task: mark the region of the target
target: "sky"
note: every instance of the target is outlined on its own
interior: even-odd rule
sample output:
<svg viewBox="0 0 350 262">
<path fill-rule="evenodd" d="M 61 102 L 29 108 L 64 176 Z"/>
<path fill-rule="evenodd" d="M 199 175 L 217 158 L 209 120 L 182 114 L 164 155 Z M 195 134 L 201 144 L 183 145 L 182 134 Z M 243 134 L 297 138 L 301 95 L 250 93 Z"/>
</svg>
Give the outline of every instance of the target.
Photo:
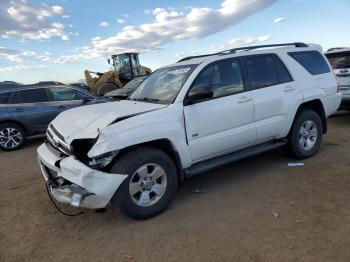
<svg viewBox="0 0 350 262">
<path fill-rule="evenodd" d="M 110 55 L 130 51 L 140 52 L 140 63 L 154 70 L 162 66 L 174 63 L 182 57 L 219 51 L 239 46 L 246 46 L 254 44 L 268 44 L 292 42 L 319 43 L 325 51 L 331 47 L 350 46 L 349 26 L 350 22 L 350 0 L 185 0 L 153 0 L 149 1 L 131 0 L 126 1 L 114 0 L 0 0 L 0 81 L 9 80 L 27 84 L 47 80 L 69 83 L 80 81 L 85 78 L 83 73 L 85 69 L 93 71 L 104 72 L 110 69 L 107 60 Z"/>
</svg>

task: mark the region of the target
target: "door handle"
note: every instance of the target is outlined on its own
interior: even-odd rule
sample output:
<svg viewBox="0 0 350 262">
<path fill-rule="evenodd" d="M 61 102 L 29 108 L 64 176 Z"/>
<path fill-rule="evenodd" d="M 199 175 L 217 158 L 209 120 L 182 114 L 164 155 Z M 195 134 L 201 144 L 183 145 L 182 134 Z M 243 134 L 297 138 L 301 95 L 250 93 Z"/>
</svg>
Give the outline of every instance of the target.
<svg viewBox="0 0 350 262">
<path fill-rule="evenodd" d="M 243 103 L 251 101 L 251 97 L 245 96 L 243 96 L 243 98 L 242 96 L 238 102 L 239 103 Z"/>
<path fill-rule="evenodd" d="M 15 112 L 23 112 L 23 109 L 19 108 L 17 108 L 16 107 Z"/>
<path fill-rule="evenodd" d="M 295 90 L 296 89 L 292 86 L 288 86 L 284 88 L 285 93 L 286 92 L 290 92 Z"/>
<path fill-rule="evenodd" d="M 58 106 L 57 105 L 57 109 L 65 109 L 66 107 L 62 105 Z"/>
</svg>

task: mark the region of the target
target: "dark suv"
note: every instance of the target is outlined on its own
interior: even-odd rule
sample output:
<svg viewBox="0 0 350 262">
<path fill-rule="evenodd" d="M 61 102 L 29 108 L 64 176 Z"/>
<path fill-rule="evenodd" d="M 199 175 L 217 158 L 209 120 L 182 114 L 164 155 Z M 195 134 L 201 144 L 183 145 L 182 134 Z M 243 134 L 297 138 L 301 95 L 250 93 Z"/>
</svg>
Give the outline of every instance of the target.
<svg viewBox="0 0 350 262">
<path fill-rule="evenodd" d="M 38 135 L 45 133 L 48 125 L 59 113 L 65 110 L 87 104 L 103 102 L 104 100 L 77 88 L 68 87 L 63 85 L 61 86 L 20 86 L 0 89 L 0 149 L 6 151 L 16 150 L 23 146 L 27 137 Z"/>
</svg>

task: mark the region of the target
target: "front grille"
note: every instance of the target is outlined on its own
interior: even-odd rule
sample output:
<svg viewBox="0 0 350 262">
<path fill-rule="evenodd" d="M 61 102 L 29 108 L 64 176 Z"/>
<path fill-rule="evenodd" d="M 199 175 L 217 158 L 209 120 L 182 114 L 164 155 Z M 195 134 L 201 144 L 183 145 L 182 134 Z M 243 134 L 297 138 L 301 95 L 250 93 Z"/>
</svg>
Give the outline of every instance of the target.
<svg viewBox="0 0 350 262">
<path fill-rule="evenodd" d="M 49 142 L 54 148 L 60 151 L 64 154 L 66 155 L 70 155 L 72 154 L 68 145 L 65 143 L 64 138 L 52 125 L 50 125 L 47 130 L 46 134 Z"/>
</svg>

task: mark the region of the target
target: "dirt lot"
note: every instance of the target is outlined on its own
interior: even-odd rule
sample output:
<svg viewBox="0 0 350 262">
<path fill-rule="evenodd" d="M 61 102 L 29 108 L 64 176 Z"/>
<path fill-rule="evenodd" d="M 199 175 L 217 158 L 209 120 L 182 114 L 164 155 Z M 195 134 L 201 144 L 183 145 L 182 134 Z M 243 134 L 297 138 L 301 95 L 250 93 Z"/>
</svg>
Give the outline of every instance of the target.
<svg viewBox="0 0 350 262">
<path fill-rule="evenodd" d="M 1 169 L 0 174 L 0 261 L 350 261 L 350 114 L 343 112 L 329 119 L 329 133 L 325 136 L 323 145 L 318 155 L 306 161 L 304 167 L 288 167 L 289 158 L 281 151 L 272 152 L 234 163 L 181 184 L 176 199 L 165 213 L 147 221 L 137 222 L 126 218 L 109 206 L 104 214 L 89 211 L 77 217 L 67 217 L 57 212 L 48 199 L 43 180 L 36 162 L 36 148 L 41 143 L 41 139 L 31 140 L 22 151 L 8 153 L 0 152 Z M 198 187 L 204 188 L 206 193 L 192 193 Z"/>
</svg>

